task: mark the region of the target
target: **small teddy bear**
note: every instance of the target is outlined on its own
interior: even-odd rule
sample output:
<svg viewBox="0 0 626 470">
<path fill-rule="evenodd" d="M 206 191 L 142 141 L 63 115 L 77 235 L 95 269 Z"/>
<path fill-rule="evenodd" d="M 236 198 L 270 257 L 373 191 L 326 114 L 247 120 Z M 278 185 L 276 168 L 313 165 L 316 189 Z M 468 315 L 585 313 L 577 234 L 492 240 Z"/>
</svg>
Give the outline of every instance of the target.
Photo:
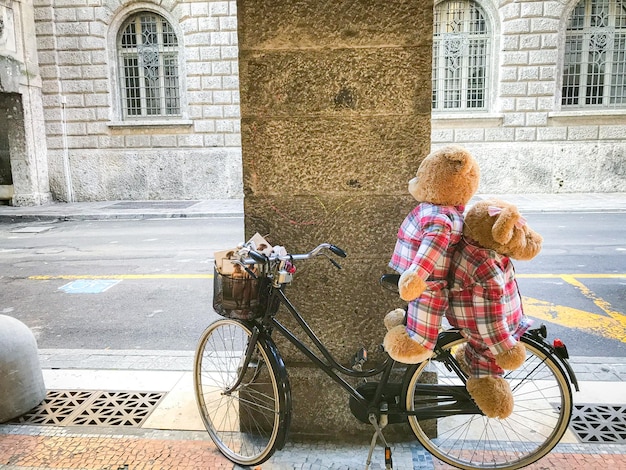
<svg viewBox="0 0 626 470">
<path fill-rule="evenodd" d="M 455 246 L 462 238 L 464 208 L 478 189 L 480 171 L 476 161 L 468 151 L 458 146 L 446 146 L 429 154 L 420 164 L 416 177 L 409 181 L 409 192 L 418 202 L 417 206 L 409 213 L 399 228 L 397 241 L 389 266 L 400 274 L 399 291 L 401 298 L 409 302 L 405 324 L 399 324 L 397 318 L 400 314 L 395 311 L 388 313 L 395 318 L 385 323 L 389 325 L 383 344 L 390 357 L 397 361 L 412 364 L 421 362 L 432 355 L 443 317 L 448 307 L 448 271 Z"/>
<path fill-rule="evenodd" d="M 457 351 L 456 356 L 468 377 L 466 388 L 485 416 L 504 419 L 512 413 L 514 404 L 512 393 L 507 381 L 502 377 L 505 370 L 513 370 L 522 365 L 526 358 L 525 347 L 518 339 L 530 326 L 530 322 L 524 315 L 520 296 L 511 259 L 530 260 L 538 254 L 542 246 L 542 237 L 530 228 L 515 206 L 497 199 L 489 199 L 477 203 L 469 209 L 465 217 L 463 238 L 456 247 L 450 269 L 450 309 L 447 317 L 451 325 L 460 328 L 467 341 L 466 345 Z"/>
</svg>

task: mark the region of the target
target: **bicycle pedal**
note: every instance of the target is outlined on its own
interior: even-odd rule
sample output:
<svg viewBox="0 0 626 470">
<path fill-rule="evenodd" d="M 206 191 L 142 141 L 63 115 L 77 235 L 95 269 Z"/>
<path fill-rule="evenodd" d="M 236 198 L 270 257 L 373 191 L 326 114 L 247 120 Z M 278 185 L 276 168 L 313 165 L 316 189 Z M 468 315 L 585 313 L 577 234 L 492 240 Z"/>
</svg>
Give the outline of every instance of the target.
<svg viewBox="0 0 626 470">
<path fill-rule="evenodd" d="M 362 367 L 365 362 L 367 362 L 367 350 L 363 347 L 362 346 L 355 354 L 352 360 L 352 369 L 358 371 L 362 371 Z"/>
</svg>

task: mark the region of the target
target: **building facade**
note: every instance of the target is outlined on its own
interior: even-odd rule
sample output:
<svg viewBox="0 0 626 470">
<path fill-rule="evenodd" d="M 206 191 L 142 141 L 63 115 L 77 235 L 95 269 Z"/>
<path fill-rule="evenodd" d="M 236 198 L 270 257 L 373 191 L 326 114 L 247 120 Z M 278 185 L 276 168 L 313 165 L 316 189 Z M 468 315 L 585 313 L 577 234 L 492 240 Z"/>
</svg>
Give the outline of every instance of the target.
<svg viewBox="0 0 626 470">
<path fill-rule="evenodd" d="M 236 1 L 144 0 L 36 0 L 0 0 L 0 197 L 15 204 L 40 204 L 53 199 L 67 201 L 241 198 L 242 194 Z M 446 0 L 436 3 L 433 36 L 433 102 L 431 146 L 459 143 L 474 153 L 483 168 L 480 193 L 626 192 L 626 4 L 619 0 L 508 1 L 482 0 Z"/>
<path fill-rule="evenodd" d="M 47 166 L 50 189 L 55 199 L 67 201 L 178 199 L 211 199 L 241 197 L 241 164 L 237 56 L 237 30 L 235 2 L 44 0 L 34 4 L 34 25 L 28 33 L 36 39 L 47 152 Z"/>
<path fill-rule="evenodd" d="M 626 190 L 626 33 L 626 4 L 618 0 L 514 1 L 497 3 L 490 0 L 465 1 L 461 0 L 436 3 L 433 55 L 433 103 L 432 146 L 455 142 L 470 148 L 480 161 L 483 175 L 479 191 L 488 193 L 617 192 Z"/>
<path fill-rule="evenodd" d="M 42 83 L 37 60 L 37 46 L 34 33 L 34 8 L 31 0 L 16 2 L 9 0 L 0 0 L 0 200 L 11 201 L 17 205 L 39 205 L 50 201 L 52 196 L 50 191 L 48 178 L 45 127 L 41 88 Z"/>
</svg>

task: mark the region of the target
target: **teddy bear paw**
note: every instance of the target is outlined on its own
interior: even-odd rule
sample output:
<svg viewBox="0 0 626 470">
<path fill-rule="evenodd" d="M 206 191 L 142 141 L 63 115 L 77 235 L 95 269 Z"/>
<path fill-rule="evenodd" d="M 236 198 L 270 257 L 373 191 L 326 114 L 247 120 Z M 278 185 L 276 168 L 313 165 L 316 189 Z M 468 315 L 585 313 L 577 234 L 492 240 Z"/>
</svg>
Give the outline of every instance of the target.
<svg viewBox="0 0 626 470">
<path fill-rule="evenodd" d="M 410 338 L 404 325 L 399 325 L 390 329 L 385 336 L 383 343 L 385 349 L 391 358 L 398 362 L 409 364 L 415 364 L 420 363 L 432 356 L 433 352 Z"/>
<path fill-rule="evenodd" d="M 425 281 L 418 276 L 415 271 L 405 271 L 400 277 L 398 284 L 399 294 L 402 299 L 406 301 L 411 301 L 416 299 L 425 291 L 427 286 Z"/>
<path fill-rule="evenodd" d="M 457 361 L 460 368 L 463 373 L 467 376 L 471 376 L 471 371 L 465 355 L 466 348 L 466 344 L 461 344 L 463 345 L 458 346 L 454 352 L 454 356 Z"/>
<path fill-rule="evenodd" d="M 507 381 L 501 377 L 497 377 L 489 376 L 490 377 L 474 378 L 468 379 L 466 387 L 472 398 L 480 410 L 489 418 L 495 418 L 504 419 L 511 415 L 514 407 L 514 402 L 512 393 L 509 385 Z"/>
<path fill-rule="evenodd" d="M 387 331 L 399 325 L 403 325 L 406 312 L 403 308 L 397 308 L 387 313 L 384 319 L 384 324 Z"/>
<path fill-rule="evenodd" d="M 513 348 L 507 351 L 500 353 L 495 356 L 495 361 L 498 366 L 505 370 L 514 370 L 518 368 L 525 362 L 526 358 L 526 349 L 523 343 L 518 342 Z"/>
</svg>

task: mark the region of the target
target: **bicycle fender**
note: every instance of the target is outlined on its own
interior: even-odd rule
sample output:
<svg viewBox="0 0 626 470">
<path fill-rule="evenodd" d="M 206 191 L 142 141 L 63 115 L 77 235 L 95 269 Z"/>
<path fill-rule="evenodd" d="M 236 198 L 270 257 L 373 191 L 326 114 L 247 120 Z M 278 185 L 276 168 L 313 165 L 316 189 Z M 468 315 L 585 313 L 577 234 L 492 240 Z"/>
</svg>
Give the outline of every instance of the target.
<svg viewBox="0 0 626 470">
<path fill-rule="evenodd" d="M 542 350 L 548 356 L 552 357 L 557 366 L 560 368 L 563 375 L 567 376 L 570 382 L 578 393 L 580 390 L 577 378 L 568 360 L 556 354 L 554 347 L 540 337 L 535 336 L 529 332 L 527 332 L 521 337 L 526 341 L 533 345 L 535 347 Z"/>
<path fill-rule="evenodd" d="M 276 445 L 278 450 L 283 449 L 286 442 L 290 426 L 292 413 L 292 406 L 291 389 L 286 367 L 283 359 L 277 347 L 272 338 L 264 334 L 261 334 L 259 340 L 263 342 L 267 352 L 275 363 L 277 374 L 277 385 L 282 402 L 279 428 L 283 430 L 277 437 Z"/>
<path fill-rule="evenodd" d="M 561 368 L 561 372 L 566 375 L 576 391 L 580 391 L 577 378 L 568 360 L 560 355 L 556 354 L 554 347 L 540 337 L 532 334 L 530 331 L 524 333 L 523 338 L 537 348 L 543 350 L 545 354 L 555 359 L 556 364 Z M 446 344 L 451 341 L 463 337 L 459 329 L 454 328 L 440 332 L 438 339 L 438 344 Z"/>
</svg>

